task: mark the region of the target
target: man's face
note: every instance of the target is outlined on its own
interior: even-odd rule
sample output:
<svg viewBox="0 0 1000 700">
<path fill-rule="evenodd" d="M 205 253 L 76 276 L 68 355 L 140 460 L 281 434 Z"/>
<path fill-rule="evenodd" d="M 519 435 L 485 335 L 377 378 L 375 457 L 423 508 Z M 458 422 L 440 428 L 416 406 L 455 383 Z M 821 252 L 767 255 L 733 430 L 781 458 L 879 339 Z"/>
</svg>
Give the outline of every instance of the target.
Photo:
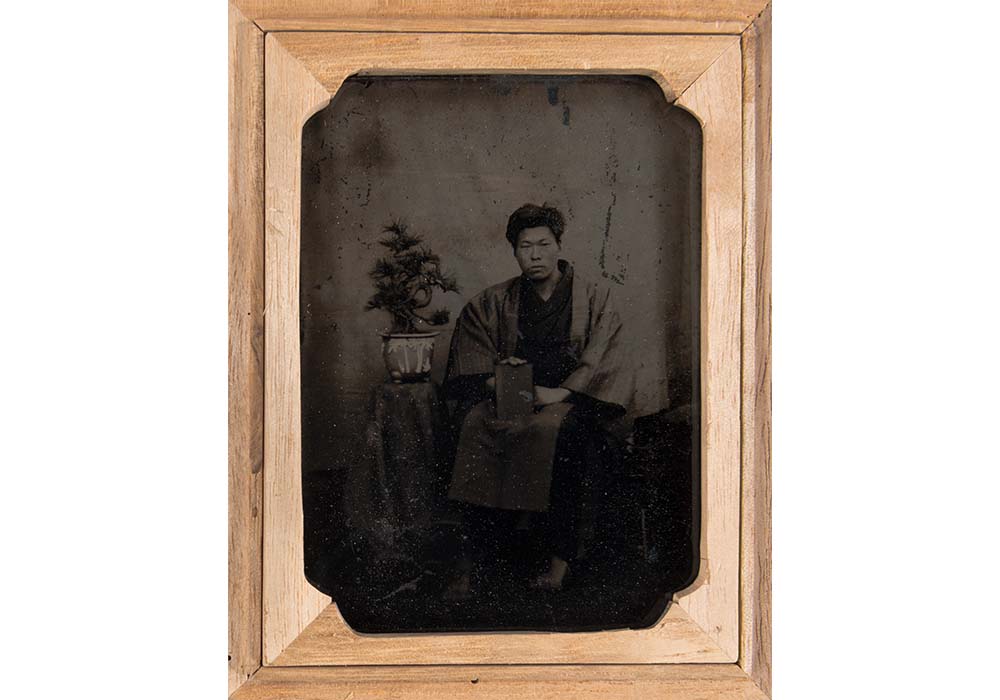
<svg viewBox="0 0 1000 700">
<path fill-rule="evenodd" d="M 523 273 L 533 281 L 542 281 L 553 275 L 557 268 L 558 258 L 560 247 L 550 229 L 545 226 L 524 229 L 519 235 L 514 253 Z"/>
</svg>

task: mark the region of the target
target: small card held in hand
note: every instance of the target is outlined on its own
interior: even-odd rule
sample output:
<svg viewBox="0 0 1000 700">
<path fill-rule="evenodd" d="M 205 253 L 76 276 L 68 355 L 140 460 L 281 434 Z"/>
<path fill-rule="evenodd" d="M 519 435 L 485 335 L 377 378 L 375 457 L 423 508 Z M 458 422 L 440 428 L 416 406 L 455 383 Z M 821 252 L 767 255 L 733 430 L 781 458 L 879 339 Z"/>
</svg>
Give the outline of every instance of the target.
<svg viewBox="0 0 1000 700">
<path fill-rule="evenodd" d="M 529 415 L 533 414 L 534 398 L 533 372 L 531 363 L 515 366 L 500 364 L 495 367 L 497 418 L 502 419 L 512 419 L 519 416 Z"/>
</svg>

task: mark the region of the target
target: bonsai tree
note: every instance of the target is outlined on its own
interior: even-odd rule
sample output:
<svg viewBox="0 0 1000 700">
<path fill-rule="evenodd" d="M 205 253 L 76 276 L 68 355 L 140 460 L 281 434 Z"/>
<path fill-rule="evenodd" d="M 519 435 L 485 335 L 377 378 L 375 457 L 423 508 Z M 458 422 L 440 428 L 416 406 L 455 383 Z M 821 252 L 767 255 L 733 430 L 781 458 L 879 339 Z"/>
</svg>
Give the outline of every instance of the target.
<svg viewBox="0 0 1000 700">
<path fill-rule="evenodd" d="M 418 333 L 421 326 L 440 326 L 449 323 L 450 313 L 445 307 L 426 315 L 423 310 L 430 305 L 435 289 L 445 292 L 460 292 L 454 277 L 444 274 L 441 269 L 440 258 L 427 247 L 419 236 L 409 233 L 406 223 L 396 221 L 385 227 L 382 232 L 387 235 L 378 242 L 390 252 L 377 260 L 369 274 L 375 287 L 375 292 L 365 306 L 365 310 L 381 309 L 391 314 L 393 321 L 390 333 Z"/>
</svg>

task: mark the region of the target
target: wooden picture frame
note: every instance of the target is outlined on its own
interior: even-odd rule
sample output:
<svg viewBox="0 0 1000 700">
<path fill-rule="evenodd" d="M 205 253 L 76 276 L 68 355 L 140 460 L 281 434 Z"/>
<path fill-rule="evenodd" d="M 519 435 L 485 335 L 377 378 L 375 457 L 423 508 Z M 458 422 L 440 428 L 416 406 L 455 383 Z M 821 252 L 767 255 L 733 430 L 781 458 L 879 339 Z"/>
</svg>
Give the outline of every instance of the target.
<svg viewBox="0 0 1000 700">
<path fill-rule="evenodd" d="M 674 697 L 762 697 L 770 694 L 770 215 L 770 6 L 759 0 L 715 2 L 551 2 L 541 5 L 519 0 L 494 8 L 491 3 L 346 0 L 342 2 L 241 0 L 230 5 L 230 394 L 229 432 L 230 584 L 229 692 L 239 698 L 316 697 L 382 697 L 391 691 L 410 697 L 507 697 L 530 689 L 549 697 L 629 694 Z M 386 73 L 529 72 L 625 73 L 652 76 L 668 98 L 694 114 L 703 126 L 702 395 L 702 573 L 652 629 L 602 632 L 438 635 L 357 635 L 346 626 L 333 604 L 306 582 L 303 574 L 298 383 L 298 273 L 299 189 L 302 124 L 330 100 L 346 77 L 359 72 Z"/>
</svg>

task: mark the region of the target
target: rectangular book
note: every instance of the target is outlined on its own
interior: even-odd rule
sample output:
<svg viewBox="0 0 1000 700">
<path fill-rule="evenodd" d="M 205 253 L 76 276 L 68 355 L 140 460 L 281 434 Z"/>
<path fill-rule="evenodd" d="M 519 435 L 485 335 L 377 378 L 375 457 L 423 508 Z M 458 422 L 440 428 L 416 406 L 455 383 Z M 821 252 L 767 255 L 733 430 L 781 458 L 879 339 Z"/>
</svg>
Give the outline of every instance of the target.
<svg viewBox="0 0 1000 700">
<path fill-rule="evenodd" d="M 499 363 L 495 368 L 497 417 L 501 419 L 512 419 L 519 416 L 532 415 L 534 408 L 534 390 L 532 364 L 525 364 L 514 366 Z"/>
</svg>

